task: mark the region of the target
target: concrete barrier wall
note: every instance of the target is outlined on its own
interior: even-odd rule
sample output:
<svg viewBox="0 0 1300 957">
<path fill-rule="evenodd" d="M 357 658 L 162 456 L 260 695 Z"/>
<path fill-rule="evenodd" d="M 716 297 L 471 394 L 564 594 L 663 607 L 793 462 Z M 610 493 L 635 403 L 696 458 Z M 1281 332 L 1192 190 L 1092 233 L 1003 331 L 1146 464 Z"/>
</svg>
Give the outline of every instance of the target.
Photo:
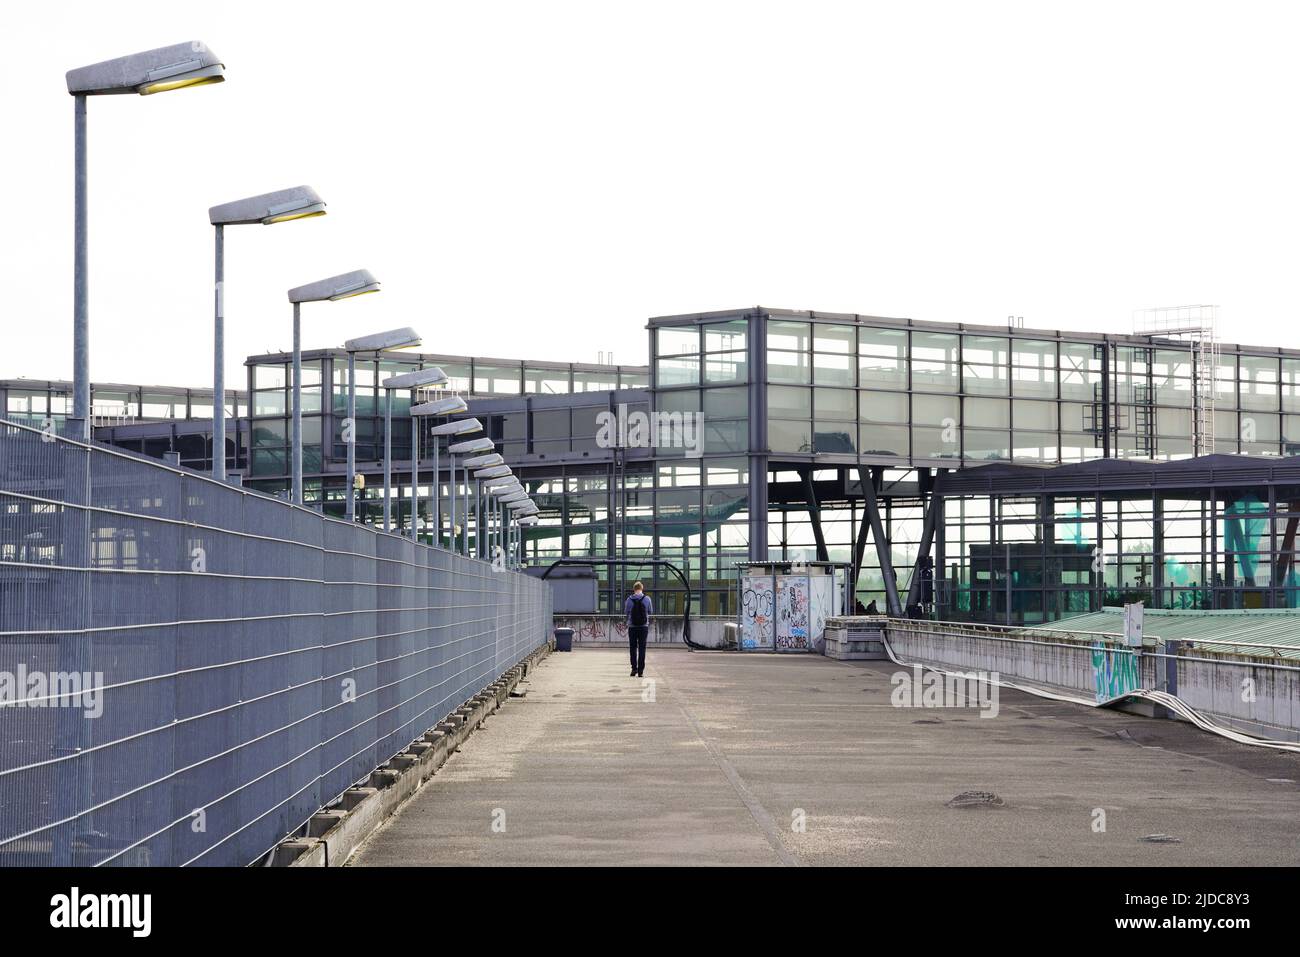
<svg viewBox="0 0 1300 957">
<path fill-rule="evenodd" d="M 1094 636 L 1043 633 L 1019 635 L 1015 629 L 968 628 L 956 623 L 896 620 L 890 621 L 886 632 L 896 655 L 902 660 L 968 671 L 996 672 L 1010 679 L 1058 693 L 1083 696 L 1095 700 L 1104 700 L 1143 687 L 1164 689 L 1163 676 L 1156 674 L 1156 662 L 1149 658 L 1134 659 L 1133 654 L 1113 641 Z"/>
<path fill-rule="evenodd" d="M 884 630 L 898 659 L 949 670 L 996 672 L 1005 680 L 1101 702 L 1138 689 L 1168 691 L 1200 713 L 1226 727 L 1273 740 L 1300 741 L 1300 669 L 1295 661 L 1217 653 L 1201 648 L 1151 642 L 1136 656 L 1123 648 L 1117 637 L 1043 629 L 1019 629 L 957 623 L 890 619 Z M 1139 702 L 1123 708 L 1145 714 L 1163 713 L 1165 709 Z"/>
<path fill-rule="evenodd" d="M 1195 709 L 1214 718 L 1220 723 L 1239 731 L 1276 740 L 1300 741 L 1300 663 L 1221 654 L 1194 647 L 1180 650 L 1177 656 L 1176 693 L 1179 698 Z"/>
<path fill-rule="evenodd" d="M 624 644 L 627 640 L 627 627 L 622 616 L 596 615 L 554 615 L 554 628 L 566 627 L 574 629 L 574 644 Z M 698 618 L 691 616 L 691 637 L 694 642 L 708 648 L 724 648 L 724 624 L 736 622 L 734 618 L 718 616 Z M 651 645 L 683 645 L 681 616 L 665 616 L 652 618 L 647 642 Z"/>
</svg>

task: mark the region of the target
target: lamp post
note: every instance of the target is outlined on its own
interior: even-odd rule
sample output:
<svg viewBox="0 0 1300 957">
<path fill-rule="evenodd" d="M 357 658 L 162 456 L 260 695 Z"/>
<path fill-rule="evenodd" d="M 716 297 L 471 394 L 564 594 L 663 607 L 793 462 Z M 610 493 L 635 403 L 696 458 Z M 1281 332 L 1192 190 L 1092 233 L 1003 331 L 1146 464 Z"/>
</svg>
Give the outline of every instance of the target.
<svg viewBox="0 0 1300 957">
<path fill-rule="evenodd" d="M 508 542 L 509 567 L 518 569 L 519 519 L 525 515 L 536 511 L 536 506 L 526 495 L 522 500 L 505 503 L 509 511 L 508 520 L 514 520 L 507 527 L 509 537 Z"/>
<path fill-rule="evenodd" d="M 509 477 L 513 477 L 513 473 L 509 466 L 502 464 L 480 469 L 475 472 L 475 477 L 480 480 L 499 479 L 505 479 Z M 495 503 L 493 503 L 489 523 L 490 525 L 494 524 L 492 520 L 495 516 Z M 490 532 L 489 539 L 494 538 L 496 532 Z M 489 559 L 493 558 L 490 544 L 489 549 Z M 507 483 L 501 482 L 503 486 Z"/>
<path fill-rule="evenodd" d="M 448 378 L 440 367 L 432 367 L 391 377 L 381 382 L 385 392 L 384 488 L 384 531 L 391 531 L 391 447 L 392 393 L 395 389 L 406 388 L 415 389 L 445 383 Z M 412 417 L 412 436 L 415 431 L 415 421 Z"/>
<path fill-rule="evenodd" d="M 465 473 L 465 489 L 463 501 L 463 519 L 462 542 L 464 554 L 469 555 L 468 537 L 470 470 L 474 468 L 482 468 L 504 464 L 501 456 L 493 454 L 473 456 L 477 452 L 491 452 L 496 447 L 491 439 L 484 437 L 450 445 L 449 452 L 470 456 L 465 459 L 463 465 Z M 453 494 L 456 483 L 455 468 L 453 457 L 452 472 L 452 484 Z M 455 531 L 453 524 L 453 536 Z"/>
<path fill-rule="evenodd" d="M 521 491 L 523 487 L 515 477 L 512 475 L 505 478 L 484 480 L 476 478 L 480 499 L 479 506 L 481 514 L 477 521 L 476 541 L 478 557 L 482 559 L 490 558 L 490 548 L 485 530 L 486 526 L 490 525 L 496 498 L 502 495 L 511 494 L 516 491 Z M 484 492 L 489 497 L 483 501 Z"/>
<path fill-rule="evenodd" d="M 379 291 L 381 285 L 368 270 L 362 269 L 321 280 L 288 290 L 288 297 L 293 306 L 293 377 L 292 400 L 292 500 L 297 504 L 303 504 L 302 451 L 300 305 L 305 302 L 336 301 Z"/>
<path fill-rule="evenodd" d="M 213 347 L 214 378 L 213 413 L 213 477 L 222 482 L 226 477 L 225 443 L 224 310 L 224 226 L 255 224 L 267 225 L 325 215 L 325 203 L 310 186 L 299 186 L 213 206 L 209 210 L 209 219 L 215 234 L 214 332 Z"/>
<path fill-rule="evenodd" d="M 524 532 L 526 528 L 538 524 L 539 518 L 536 512 L 522 514 L 517 520 L 519 540 L 520 561 L 521 565 L 526 557 L 526 543 L 524 537 Z"/>
<path fill-rule="evenodd" d="M 147 94 L 224 81 L 224 66 L 216 55 L 201 42 L 191 41 L 134 54 L 70 70 L 66 74 L 67 90 L 74 98 L 74 249 L 73 418 L 80 421 L 81 439 L 88 440 L 91 434 L 90 418 L 88 275 L 87 146 L 86 97 L 95 95 Z"/>
<path fill-rule="evenodd" d="M 355 521 L 355 505 L 356 463 L 355 459 L 356 431 L 356 392 L 355 355 L 359 352 L 378 352 L 418 346 L 421 342 L 420 335 L 408 326 L 345 341 L 345 349 L 348 355 L 348 394 L 347 417 L 344 423 L 344 437 L 347 453 L 347 465 L 346 484 L 347 500 L 345 514 L 349 521 Z"/>
<path fill-rule="evenodd" d="M 418 416 L 445 416 L 466 412 L 468 407 L 464 399 L 457 395 L 435 400 L 412 407 L 412 539 L 417 540 L 419 451 Z M 433 484 L 435 544 L 440 536 L 440 514 L 439 491 L 440 476 L 438 430 L 448 425 L 434 427 L 434 480 Z"/>
</svg>

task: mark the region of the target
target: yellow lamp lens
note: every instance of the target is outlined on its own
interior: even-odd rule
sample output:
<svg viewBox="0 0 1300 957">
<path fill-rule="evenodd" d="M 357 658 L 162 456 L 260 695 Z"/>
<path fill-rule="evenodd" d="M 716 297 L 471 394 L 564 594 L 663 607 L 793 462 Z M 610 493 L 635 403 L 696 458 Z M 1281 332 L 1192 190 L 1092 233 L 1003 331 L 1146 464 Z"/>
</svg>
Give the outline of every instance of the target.
<svg viewBox="0 0 1300 957">
<path fill-rule="evenodd" d="M 219 74 L 212 76 L 194 77 L 171 80 L 165 80 L 143 86 L 138 89 L 139 95 L 151 95 L 156 93 L 165 92 L 186 87 L 216 83 L 224 81 L 224 76 Z"/>
<path fill-rule="evenodd" d="M 315 211 L 297 212 L 292 212 L 277 216 L 270 217 L 263 221 L 266 224 L 272 224 L 306 218 L 326 215 L 326 210 L 313 210 Z"/>
</svg>

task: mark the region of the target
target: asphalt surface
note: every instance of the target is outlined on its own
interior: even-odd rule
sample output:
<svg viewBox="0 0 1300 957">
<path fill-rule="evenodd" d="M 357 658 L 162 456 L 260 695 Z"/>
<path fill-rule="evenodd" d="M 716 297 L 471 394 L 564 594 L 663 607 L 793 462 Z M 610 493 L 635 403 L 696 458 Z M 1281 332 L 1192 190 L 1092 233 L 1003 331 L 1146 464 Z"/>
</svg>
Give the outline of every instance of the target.
<svg viewBox="0 0 1300 957">
<path fill-rule="evenodd" d="M 1300 757 L 1237 744 L 1182 724 L 1057 703 L 1002 690 L 997 717 L 980 717 L 979 709 L 896 707 L 891 704 L 893 664 L 837 662 L 820 657 L 651 650 L 645 680 L 629 677 L 625 650 L 582 648 L 549 656 L 520 688 L 528 691 L 489 719 L 413 798 L 360 848 L 351 863 L 360 866 L 411 865 L 1296 865 L 1300 856 Z M 953 808 L 947 804 L 961 792 L 990 792 L 1000 802 Z"/>
</svg>

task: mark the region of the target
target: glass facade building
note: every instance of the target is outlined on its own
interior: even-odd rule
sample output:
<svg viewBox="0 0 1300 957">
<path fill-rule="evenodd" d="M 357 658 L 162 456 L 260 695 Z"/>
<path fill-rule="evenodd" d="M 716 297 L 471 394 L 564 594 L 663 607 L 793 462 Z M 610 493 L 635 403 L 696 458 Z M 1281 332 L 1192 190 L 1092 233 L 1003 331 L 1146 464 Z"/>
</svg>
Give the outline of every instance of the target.
<svg viewBox="0 0 1300 957">
<path fill-rule="evenodd" d="M 666 558 L 691 580 L 697 614 L 734 614 L 736 562 L 819 560 L 850 564 L 859 599 L 899 611 L 918 604 L 926 614 L 997 621 L 1049 621 L 1137 595 L 1160 607 L 1293 607 L 1292 565 L 1300 490 L 1300 351 L 1220 344 L 1208 377 L 1192 342 L 1175 339 L 753 308 L 650 319 L 646 367 L 399 353 L 357 355 L 356 461 L 366 483 L 357 508 L 362 522 L 382 521 L 383 378 L 420 367 L 439 366 L 503 456 L 541 507 L 540 523 L 525 535 L 526 559 L 535 566 L 560 558 L 590 558 L 598 574 L 602 608 L 615 609 L 630 578 L 645 579 L 665 612 L 680 608 L 685 593 L 667 570 L 601 564 L 601 559 Z M 303 386 L 306 502 L 342 516 L 345 508 L 346 352 L 305 352 Z M 289 485 L 290 355 L 251 356 L 236 451 L 247 485 L 283 496 Z M 410 528 L 411 403 L 429 396 L 404 390 L 393 394 L 393 513 L 400 528 Z M 174 419 L 100 426 L 97 436 L 153 454 L 189 429 L 173 396 Z M 56 391 L 26 383 L 5 402 L 10 417 L 53 409 Z M 424 434 L 419 479 L 423 521 L 432 522 L 433 436 Z M 453 486 L 463 495 L 463 474 L 450 475 L 444 443 L 437 483 L 444 504 Z M 168 408 L 139 389 L 124 401 L 140 417 Z M 1212 409 L 1214 456 L 1195 456 L 1207 414 Z M 202 394 L 186 394 L 185 415 L 201 420 Z M 650 421 L 645 431 L 625 427 L 640 416 Z"/>
</svg>

